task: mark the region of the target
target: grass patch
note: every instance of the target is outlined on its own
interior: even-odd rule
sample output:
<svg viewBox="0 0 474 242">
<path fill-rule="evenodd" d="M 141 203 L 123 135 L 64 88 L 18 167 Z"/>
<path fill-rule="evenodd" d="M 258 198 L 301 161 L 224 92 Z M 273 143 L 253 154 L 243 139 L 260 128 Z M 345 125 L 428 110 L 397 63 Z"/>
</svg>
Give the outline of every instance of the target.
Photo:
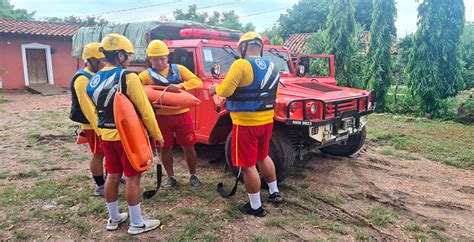
<svg viewBox="0 0 474 242">
<path fill-rule="evenodd" d="M 303 183 L 304 184 L 300 184 L 297 186 L 301 189 L 305 190 L 309 188 L 311 186 L 309 184 Z"/>
<path fill-rule="evenodd" d="M 24 158 L 17 161 L 20 163 L 29 164 L 33 164 L 37 166 L 42 164 L 40 163 L 42 163 L 43 159 L 37 158 Z"/>
<path fill-rule="evenodd" d="M 161 213 L 157 215 L 157 217 L 161 222 L 165 224 L 171 221 L 175 218 L 173 214 L 171 213 Z"/>
<path fill-rule="evenodd" d="M 183 230 L 175 236 L 170 240 L 179 241 L 183 241 L 196 240 L 200 232 L 206 227 L 206 223 L 203 220 L 199 219 L 190 222 L 186 224 Z"/>
<path fill-rule="evenodd" d="M 347 184 L 343 184 L 342 187 L 349 189 L 353 189 L 355 187 L 354 184 L 350 183 L 345 183 Z"/>
<path fill-rule="evenodd" d="M 242 218 L 242 214 L 237 208 L 237 204 L 235 201 L 231 200 L 227 201 L 226 201 L 225 205 L 224 210 L 223 209 L 224 214 L 223 218 L 231 222 L 239 219 Z"/>
<path fill-rule="evenodd" d="M 287 219 L 283 218 L 276 218 L 274 219 L 273 219 L 265 221 L 264 225 L 268 227 L 278 227 L 284 225 L 286 225 L 288 223 Z"/>
<path fill-rule="evenodd" d="M 209 213 L 201 209 L 197 209 L 186 207 L 185 208 L 181 208 L 179 211 L 180 214 L 187 215 L 193 215 L 197 218 L 205 218 L 209 216 Z"/>
<path fill-rule="evenodd" d="M 74 228 L 82 232 L 90 231 L 91 227 L 92 229 L 92 224 L 86 220 L 82 218 L 76 218 L 72 220 L 72 224 L 73 228 Z"/>
<path fill-rule="evenodd" d="M 428 237 L 429 238 L 427 234 L 423 233 L 418 233 L 415 235 L 415 239 L 418 241 L 428 241 Z"/>
<path fill-rule="evenodd" d="M 419 224 L 411 224 L 407 226 L 406 229 L 411 232 L 420 232 L 421 230 L 421 228 Z"/>
<path fill-rule="evenodd" d="M 391 208 L 381 207 L 377 207 L 373 209 L 372 210 L 370 215 L 372 223 L 379 226 L 385 226 L 396 221 L 399 217 L 399 215 Z"/>
<path fill-rule="evenodd" d="M 17 179 L 22 179 L 38 177 L 38 172 L 35 170 L 30 170 L 28 171 L 21 171 L 15 174 L 14 177 Z"/>
<path fill-rule="evenodd" d="M 66 191 L 73 193 L 76 191 L 69 189 L 68 188 L 65 184 L 59 184 L 52 180 L 48 179 L 44 179 L 37 182 L 30 192 L 32 195 L 34 199 L 42 199 L 40 200 L 52 199 L 57 198 L 66 194 Z"/>
<path fill-rule="evenodd" d="M 311 197 L 320 199 L 328 203 L 337 205 L 342 204 L 344 204 L 346 201 L 341 196 L 328 193 L 324 191 L 317 190 L 315 191 L 307 193 L 311 196 Z"/>
<path fill-rule="evenodd" d="M 340 234 L 348 234 L 348 230 L 345 226 L 337 224 L 336 223 L 321 219 L 315 214 L 314 213 L 310 213 L 310 214 L 303 215 L 304 221 L 308 222 L 310 224 L 315 228 L 319 228 L 324 230 L 328 230 L 336 232 Z"/>
<path fill-rule="evenodd" d="M 439 241 L 448 241 L 449 239 L 448 237 L 439 231 L 437 230 L 431 229 L 429 232 L 429 234 L 431 234 L 433 238 Z"/>
<path fill-rule="evenodd" d="M 361 241 L 367 241 L 371 238 L 370 237 L 367 233 L 363 232 L 357 232 L 356 235 L 356 240 Z"/>
<path fill-rule="evenodd" d="M 5 179 L 9 176 L 9 173 L 4 171 L 0 171 L 0 180 Z"/>
<path fill-rule="evenodd" d="M 17 230 L 14 232 L 16 239 L 23 240 L 29 239 L 33 237 L 33 233 L 32 235 L 30 232 L 23 230 Z"/>
<path fill-rule="evenodd" d="M 0 191 L 0 206 L 10 208 L 12 204 L 16 204 L 15 188 L 15 186 L 5 186 L 7 187 L 2 187 Z"/>
<path fill-rule="evenodd" d="M 384 146 L 380 148 L 379 152 L 383 155 L 392 157 L 397 159 L 400 158 L 400 154 L 399 153 L 394 147 L 390 146 Z"/>
<path fill-rule="evenodd" d="M 461 124 L 452 122 L 444 122 L 433 120 L 428 120 L 408 118 L 402 115 L 398 116 L 387 114 L 376 114 L 370 116 L 370 123 L 368 126 L 368 137 L 382 147 L 381 153 L 391 156 L 397 156 L 406 159 L 416 159 L 416 157 L 422 157 L 460 168 L 470 169 L 474 169 L 474 136 L 474 126 Z M 458 148 L 463 146 L 463 149 Z M 393 148 L 386 148 L 387 146 Z"/>
<path fill-rule="evenodd" d="M 6 103 L 13 102 L 13 100 L 4 98 L 0 98 L 0 105 L 2 103 Z"/>
</svg>

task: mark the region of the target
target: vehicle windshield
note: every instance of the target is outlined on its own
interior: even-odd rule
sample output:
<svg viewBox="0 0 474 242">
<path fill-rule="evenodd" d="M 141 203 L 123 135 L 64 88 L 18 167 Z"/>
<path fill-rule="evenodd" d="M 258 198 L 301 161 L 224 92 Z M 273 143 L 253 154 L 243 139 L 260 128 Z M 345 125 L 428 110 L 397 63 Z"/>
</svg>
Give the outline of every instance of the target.
<svg viewBox="0 0 474 242">
<path fill-rule="evenodd" d="M 202 51 L 202 55 L 204 71 L 205 75 L 211 75 L 211 68 L 214 63 L 220 64 L 221 68 L 221 75 L 226 75 L 230 67 L 235 60 L 235 59 L 230 52 L 231 50 L 230 48 L 214 47 L 203 47 Z M 273 54 L 266 50 L 263 52 L 263 57 L 268 59 L 275 63 L 276 66 L 280 69 L 280 73 L 290 73 L 290 69 L 287 61 L 277 55 Z M 280 51 L 279 54 L 288 59 L 289 59 L 288 53 L 284 51 Z"/>
</svg>

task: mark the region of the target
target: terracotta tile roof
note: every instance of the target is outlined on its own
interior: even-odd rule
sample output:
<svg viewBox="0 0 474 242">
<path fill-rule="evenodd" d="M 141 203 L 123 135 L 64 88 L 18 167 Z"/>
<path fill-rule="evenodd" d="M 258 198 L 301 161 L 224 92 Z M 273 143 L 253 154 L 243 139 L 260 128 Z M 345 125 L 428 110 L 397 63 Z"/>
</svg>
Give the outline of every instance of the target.
<svg viewBox="0 0 474 242">
<path fill-rule="evenodd" d="M 47 36 L 68 37 L 72 37 L 78 30 L 81 26 L 67 24 L 43 22 L 39 21 L 21 20 L 10 19 L 0 18 L 0 33 L 21 34 Z"/>
<path fill-rule="evenodd" d="M 284 43 L 285 46 L 293 53 L 305 53 L 309 50 L 307 49 L 306 48 L 306 40 L 310 38 L 311 37 L 313 33 L 298 33 L 290 36 Z M 359 53 L 363 54 L 367 54 L 369 49 L 370 35 L 368 32 L 364 32 L 360 37 L 365 46 L 363 50 Z M 396 55 L 398 54 L 398 50 L 395 41 L 391 49 L 391 53 L 392 55 Z"/>
<path fill-rule="evenodd" d="M 285 46 L 293 53 L 304 53 L 306 49 L 305 48 L 305 41 L 312 36 L 312 33 L 296 33 L 298 34 L 293 34 L 284 42 L 284 46 Z"/>
</svg>

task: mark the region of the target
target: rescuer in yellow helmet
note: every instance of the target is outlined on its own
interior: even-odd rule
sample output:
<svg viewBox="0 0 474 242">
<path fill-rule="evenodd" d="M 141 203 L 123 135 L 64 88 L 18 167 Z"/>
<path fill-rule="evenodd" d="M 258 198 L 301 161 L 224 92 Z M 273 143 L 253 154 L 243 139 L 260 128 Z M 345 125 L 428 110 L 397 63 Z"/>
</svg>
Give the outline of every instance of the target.
<svg viewBox="0 0 474 242">
<path fill-rule="evenodd" d="M 103 53 L 99 51 L 100 43 L 94 42 L 84 46 L 82 54 L 82 59 L 87 62 L 87 67 L 76 72 L 71 81 L 70 87 L 72 96 L 71 97 L 72 102 L 71 106 L 70 119 L 76 122 L 80 123 L 81 135 L 84 135 L 87 139 L 92 155 L 90 162 L 90 169 L 96 184 L 94 195 L 104 197 L 104 186 L 103 161 L 104 155 L 101 148 L 100 131 L 97 126 L 97 117 L 95 114 L 95 107 L 94 105 L 87 95 L 86 88 L 91 77 L 98 71 L 105 66 L 105 57 Z"/>
<path fill-rule="evenodd" d="M 108 173 L 105 185 L 105 197 L 109 214 L 108 222 L 106 226 L 107 230 L 116 230 L 121 222 L 127 221 L 128 213 L 119 213 L 118 204 L 118 191 L 121 177 L 123 172 L 126 178 L 126 187 L 125 198 L 127 202 L 130 215 L 130 226 L 128 230 L 128 234 L 139 234 L 157 228 L 160 224 L 160 220 L 144 219 L 142 215 L 140 202 L 141 198 L 140 182 L 141 172 L 135 170 L 131 165 L 124 150 L 114 119 L 114 107 L 113 103 L 114 97 L 119 87 L 134 105 L 140 116 L 150 135 L 161 145 L 163 144 L 163 139 L 154 115 L 152 107 L 146 95 L 137 75 L 126 70 L 130 62 L 130 57 L 134 52 L 134 48 L 129 39 L 122 35 L 118 34 L 107 34 L 101 42 L 101 50 L 105 56 L 107 62 L 106 66 L 93 76 L 87 87 L 87 94 L 97 108 L 98 122 L 98 126 L 101 130 L 102 144 L 106 162 L 105 167 Z"/>
<path fill-rule="evenodd" d="M 279 80 L 279 71 L 276 65 L 266 58 L 262 58 L 263 48 L 263 39 L 257 32 L 249 32 L 240 37 L 238 48 L 242 58 L 233 63 L 221 84 L 211 86 L 210 91 L 211 96 L 215 94 L 226 98 L 226 108 L 230 113 L 233 125 L 232 132 L 232 164 L 242 170 L 246 190 L 250 201 L 238 207 L 241 212 L 260 217 L 266 216 L 267 211 L 261 206 L 260 191 L 260 178 L 256 167 L 258 163 L 259 171 L 269 186 L 269 201 L 273 203 L 281 203 L 282 198 L 278 190 L 274 163 L 268 154 L 273 125 L 274 110 Z"/>
<path fill-rule="evenodd" d="M 173 157 L 172 148 L 175 140 L 182 147 L 189 171 L 190 178 L 190 182 L 193 187 L 200 187 L 201 183 L 196 175 L 196 153 L 194 147 L 196 142 L 194 129 L 189 108 L 175 110 L 163 109 L 156 109 L 156 118 L 161 128 L 164 140 L 164 145 L 161 149 L 160 156 L 168 176 L 167 182 L 163 185 L 164 189 L 169 189 L 177 186 L 177 181 L 174 175 L 173 166 Z M 139 76 L 143 85 L 155 85 L 168 87 L 168 90 L 172 91 L 176 89 L 190 90 L 201 87 L 203 83 L 195 74 L 188 70 L 185 66 L 173 63 L 169 63 L 168 57 L 170 52 L 166 43 L 160 40 L 152 40 L 147 47 L 147 55 L 152 66 L 139 74 Z M 174 53 L 175 57 L 179 51 L 177 48 Z M 184 49 L 184 55 L 188 54 Z"/>
</svg>

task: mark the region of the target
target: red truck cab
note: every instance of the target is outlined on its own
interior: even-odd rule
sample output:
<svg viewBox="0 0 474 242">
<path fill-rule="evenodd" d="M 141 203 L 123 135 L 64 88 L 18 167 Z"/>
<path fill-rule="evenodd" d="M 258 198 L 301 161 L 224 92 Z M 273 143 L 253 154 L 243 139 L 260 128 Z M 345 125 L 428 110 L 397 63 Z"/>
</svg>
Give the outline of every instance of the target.
<svg viewBox="0 0 474 242">
<path fill-rule="evenodd" d="M 293 57 L 286 47 L 266 44 L 264 48 L 263 57 L 272 60 L 280 70 L 280 82 L 274 117 L 275 122 L 273 135 L 270 146 L 270 155 L 274 160 L 277 171 L 277 176 L 280 181 L 285 177 L 295 161 L 309 159 L 311 150 L 318 149 L 324 153 L 333 155 L 348 156 L 353 154 L 360 150 L 365 140 L 365 127 L 368 120 L 368 116 L 375 108 L 372 92 L 358 89 L 337 86 L 335 77 L 334 64 L 334 56 L 321 54 L 297 55 Z M 232 64 L 238 56 L 237 49 L 237 39 L 228 38 L 225 33 L 212 36 L 200 33 L 193 35 L 193 30 L 181 30 L 187 36 L 177 40 L 164 40 L 170 48 L 170 62 L 184 65 L 203 81 L 203 87 L 189 92 L 201 100 L 201 104 L 191 109 L 197 141 L 206 144 L 216 144 L 226 142 L 226 153 L 227 165 L 231 164 L 230 157 L 230 134 L 232 125 L 229 113 L 224 109 L 219 109 L 209 94 L 209 88 L 212 84 L 221 82 Z M 144 64 L 135 64 L 130 68 L 139 71 L 144 69 Z"/>
</svg>

